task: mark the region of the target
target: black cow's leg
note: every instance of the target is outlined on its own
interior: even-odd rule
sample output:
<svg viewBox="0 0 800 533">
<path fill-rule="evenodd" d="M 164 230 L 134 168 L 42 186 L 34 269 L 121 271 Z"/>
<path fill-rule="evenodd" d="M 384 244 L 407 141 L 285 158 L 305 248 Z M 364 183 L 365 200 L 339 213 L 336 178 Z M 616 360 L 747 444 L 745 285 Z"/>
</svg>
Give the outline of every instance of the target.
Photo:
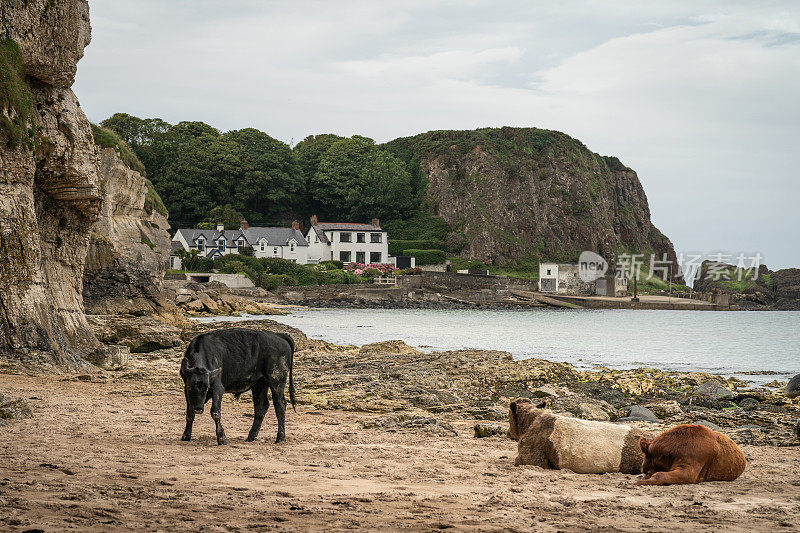
<svg viewBox="0 0 800 533">
<path fill-rule="evenodd" d="M 186 441 L 191 441 L 192 428 L 195 415 L 194 410 L 190 405 L 188 390 L 185 387 L 185 393 L 187 406 L 186 411 L 186 425 L 181 440 Z"/>
<path fill-rule="evenodd" d="M 273 403 L 278 423 L 278 429 L 276 443 L 280 442 L 285 440 L 285 419 L 286 401 L 284 395 L 285 381 L 280 381 L 270 380 L 270 386 Z"/>
<path fill-rule="evenodd" d="M 269 407 L 269 395 L 266 381 L 262 380 L 254 384 L 252 391 L 254 407 L 254 418 L 253 423 L 246 441 L 251 442 L 257 438 L 264 417 Z"/>
<path fill-rule="evenodd" d="M 216 433 L 218 445 L 227 445 L 228 441 L 225 436 L 225 432 L 221 423 L 221 411 L 222 391 L 218 390 L 214 390 L 212 393 L 212 400 L 211 415 L 216 425 Z"/>
</svg>

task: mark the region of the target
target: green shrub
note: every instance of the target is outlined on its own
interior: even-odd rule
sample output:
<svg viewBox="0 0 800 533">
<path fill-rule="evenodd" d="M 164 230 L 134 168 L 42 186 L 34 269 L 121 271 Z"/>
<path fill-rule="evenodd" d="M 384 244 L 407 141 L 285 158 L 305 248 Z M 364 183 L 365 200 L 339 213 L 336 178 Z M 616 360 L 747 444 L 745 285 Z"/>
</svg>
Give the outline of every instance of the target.
<svg viewBox="0 0 800 533">
<path fill-rule="evenodd" d="M 2 39 L 0 43 L 0 108 L 8 108 L 10 117 L 0 113 L 0 132 L 5 134 L 7 144 L 13 148 L 22 145 L 32 149 L 35 145 L 35 131 L 28 127 L 33 106 L 33 102 L 27 82 L 18 44 L 13 39 Z"/>
<path fill-rule="evenodd" d="M 367 267 L 369 268 L 364 269 L 361 275 L 368 278 L 372 279 L 373 278 L 382 276 L 382 272 L 376 268 L 372 267 Z"/>
<path fill-rule="evenodd" d="M 143 177 L 145 174 L 145 167 L 130 147 L 113 131 L 91 122 L 91 126 L 95 144 L 104 148 L 112 148 L 118 153 L 124 164 L 133 170 L 139 172 Z M 148 184 L 148 189 L 152 187 L 152 184 Z"/>
<path fill-rule="evenodd" d="M 446 260 L 446 254 L 443 250 L 427 249 L 408 249 L 403 251 L 402 255 L 414 257 L 417 265 L 443 264 Z"/>
<path fill-rule="evenodd" d="M 410 240 L 399 239 L 395 240 L 390 240 L 388 244 L 388 250 L 389 254 L 394 256 L 403 255 L 403 250 L 414 249 L 441 249 L 443 245 L 442 241 L 432 240 L 422 240 L 424 239 Z"/>
<path fill-rule="evenodd" d="M 326 270 L 340 270 L 344 268 L 344 262 L 339 260 L 330 260 L 326 261 L 319 262 L 319 265 L 324 266 Z"/>
<path fill-rule="evenodd" d="M 365 279 L 341 270 L 333 270 L 325 273 L 325 284 L 358 284 L 364 282 Z"/>
<path fill-rule="evenodd" d="M 214 260 L 210 258 L 204 257 L 197 257 L 193 266 L 186 268 L 189 270 L 196 272 L 201 272 L 206 273 L 214 271 Z"/>
<path fill-rule="evenodd" d="M 297 280 L 285 274 L 263 274 L 259 277 L 258 286 L 259 286 L 267 290 L 271 290 L 281 286 L 292 286 L 297 285 Z"/>
<path fill-rule="evenodd" d="M 275 274 L 297 275 L 302 271 L 303 267 L 298 264 L 285 259 L 268 257 L 269 258 L 260 258 L 261 267 L 266 273 Z"/>
</svg>

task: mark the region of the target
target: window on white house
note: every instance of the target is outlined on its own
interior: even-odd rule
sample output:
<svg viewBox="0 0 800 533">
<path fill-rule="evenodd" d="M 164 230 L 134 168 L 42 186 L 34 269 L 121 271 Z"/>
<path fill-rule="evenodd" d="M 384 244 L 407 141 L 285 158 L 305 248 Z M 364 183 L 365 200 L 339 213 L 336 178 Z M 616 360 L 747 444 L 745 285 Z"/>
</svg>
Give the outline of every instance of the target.
<svg viewBox="0 0 800 533">
<path fill-rule="evenodd" d="M 547 269 L 547 274 L 548 276 L 551 275 L 551 269 Z"/>
<path fill-rule="evenodd" d="M 370 242 L 373 243 L 381 243 L 382 241 L 382 233 L 371 233 L 370 238 Z"/>
<path fill-rule="evenodd" d="M 356 262 L 359 263 L 365 263 L 366 259 L 366 257 L 365 252 L 361 251 L 360 252 L 356 252 Z"/>
<path fill-rule="evenodd" d="M 197 241 L 198 250 L 201 254 L 202 253 L 205 251 L 205 241 L 202 239 L 201 239 Z"/>
<path fill-rule="evenodd" d="M 353 235 L 349 232 L 341 232 L 340 235 L 340 242 L 351 242 L 352 236 Z"/>
<path fill-rule="evenodd" d="M 357 233 L 357 237 L 356 242 L 359 243 L 365 243 L 365 233 Z"/>
<path fill-rule="evenodd" d="M 220 240 L 218 244 L 218 250 L 224 252 L 225 250 L 225 242 L 224 240 Z"/>
<path fill-rule="evenodd" d="M 245 243 L 243 239 L 240 239 L 238 242 L 238 246 L 240 247 L 244 247 L 245 245 Z"/>
<path fill-rule="evenodd" d="M 370 252 L 370 263 L 372 264 L 381 263 L 382 261 L 382 253 L 380 252 Z"/>
<path fill-rule="evenodd" d="M 265 251 L 266 244 L 263 242 L 261 242 L 260 250 L 263 252 L 264 251 Z"/>
<path fill-rule="evenodd" d="M 278 255 L 279 251 L 279 250 L 276 246 L 273 250 L 274 255 Z"/>
<path fill-rule="evenodd" d="M 295 245 L 292 241 L 292 243 L 290 243 L 290 252 L 294 252 L 295 250 Z"/>
<path fill-rule="evenodd" d="M 351 252 L 349 251 L 340 251 L 340 255 L 339 260 L 345 262 L 351 262 Z"/>
</svg>

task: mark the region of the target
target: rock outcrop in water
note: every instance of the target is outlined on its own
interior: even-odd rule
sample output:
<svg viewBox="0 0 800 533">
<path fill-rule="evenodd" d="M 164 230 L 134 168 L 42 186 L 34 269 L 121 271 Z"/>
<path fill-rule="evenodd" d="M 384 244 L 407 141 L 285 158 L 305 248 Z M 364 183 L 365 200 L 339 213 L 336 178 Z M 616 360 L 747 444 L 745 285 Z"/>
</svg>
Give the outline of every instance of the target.
<svg viewBox="0 0 800 533">
<path fill-rule="evenodd" d="M 166 230 L 169 226 L 166 217 L 154 210 L 146 212 L 145 203 L 148 187 L 145 177 L 127 166 L 114 148 L 103 148 L 100 155 L 103 201 L 99 219 L 92 227 L 84 278 L 83 299 L 87 314 L 111 314 L 156 315 L 169 320 L 178 313 L 172 297 L 166 294 L 163 287 L 163 277 L 168 265 L 170 250 L 170 239 Z"/>
<path fill-rule="evenodd" d="M 0 150 L 0 346 L 0 353 L 22 361 L 68 365 L 81 364 L 81 357 L 100 350 L 100 345 L 88 326 L 83 312 L 82 281 L 91 227 L 98 218 L 101 206 L 101 183 L 98 157 L 89 123 L 71 89 L 78 62 L 90 40 L 89 9 L 86 0 L 3 0 L 0 21 L 3 39 L 0 43 Z"/>
</svg>

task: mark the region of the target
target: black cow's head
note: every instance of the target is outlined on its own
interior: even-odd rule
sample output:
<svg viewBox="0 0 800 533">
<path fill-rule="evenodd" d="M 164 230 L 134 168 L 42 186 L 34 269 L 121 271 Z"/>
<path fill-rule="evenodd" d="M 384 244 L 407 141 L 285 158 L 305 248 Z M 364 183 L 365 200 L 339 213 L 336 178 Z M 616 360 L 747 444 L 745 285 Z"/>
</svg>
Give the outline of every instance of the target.
<svg viewBox="0 0 800 533">
<path fill-rule="evenodd" d="M 221 368 L 211 371 L 204 368 L 196 367 L 187 367 L 180 372 L 185 382 L 187 406 L 189 408 L 193 408 L 195 412 L 199 414 L 203 412 L 211 381 L 219 375 Z"/>
</svg>

